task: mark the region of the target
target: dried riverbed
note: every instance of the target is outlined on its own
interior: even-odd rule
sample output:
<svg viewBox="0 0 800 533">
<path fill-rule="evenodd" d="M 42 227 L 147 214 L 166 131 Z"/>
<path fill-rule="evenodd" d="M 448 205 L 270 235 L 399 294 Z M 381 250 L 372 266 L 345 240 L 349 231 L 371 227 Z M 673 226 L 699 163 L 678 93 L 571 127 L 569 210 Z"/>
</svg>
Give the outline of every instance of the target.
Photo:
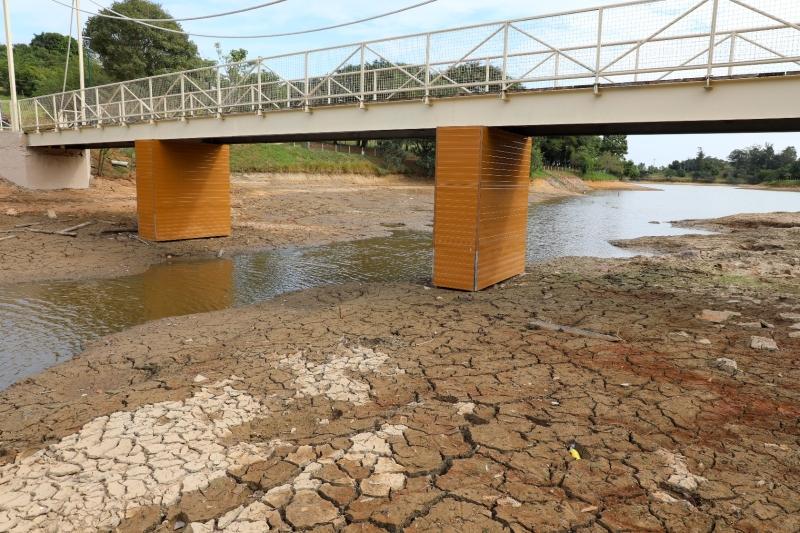
<svg viewBox="0 0 800 533">
<path fill-rule="evenodd" d="M 328 531 L 797 531 L 800 527 L 800 461 L 796 452 L 800 435 L 800 213 L 731 217 L 712 222 L 723 233 L 638 240 L 625 245 L 662 251 L 667 255 L 622 260 L 564 259 L 529 267 L 528 275 L 476 295 L 403 284 L 357 284 L 301 291 L 257 306 L 153 322 L 104 339 L 77 358 L 0 392 L 0 530 L 236 531 L 293 530 Z"/>
</svg>

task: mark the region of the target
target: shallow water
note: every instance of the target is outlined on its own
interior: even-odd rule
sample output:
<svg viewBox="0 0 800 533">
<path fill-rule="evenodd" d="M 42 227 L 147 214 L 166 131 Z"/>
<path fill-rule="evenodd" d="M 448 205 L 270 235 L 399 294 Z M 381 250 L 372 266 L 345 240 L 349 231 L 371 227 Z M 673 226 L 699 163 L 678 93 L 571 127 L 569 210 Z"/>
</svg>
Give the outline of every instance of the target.
<svg viewBox="0 0 800 533">
<path fill-rule="evenodd" d="M 212 311 L 251 304 L 291 291 L 329 284 L 378 281 L 429 281 L 432 258 L 431 237 L 429 233 L 396 231 L 393 236 L 305 248 L 287 248 L 222 259 L 172 262 L 154 266 L 142 274 L 106 280 L 30 283 L 0 286 L 0 389 L 79 353 L 86 342 L 144 322 L 165 317 Z M 634 253 L 609 245 L 608 240 L 654 235 L 671 235 L 698 232 L 669 226 L 668 221 L 692 218 L 711 218 L 744 212 L 800 211 L 800 193 L 742 190 L 726 187 L 664 185 L 661 192 L 609 191 L 531 207 L 529 222 L 528 260 L 538 261 L 565 256 L 627 257 Z"/>
</svg>

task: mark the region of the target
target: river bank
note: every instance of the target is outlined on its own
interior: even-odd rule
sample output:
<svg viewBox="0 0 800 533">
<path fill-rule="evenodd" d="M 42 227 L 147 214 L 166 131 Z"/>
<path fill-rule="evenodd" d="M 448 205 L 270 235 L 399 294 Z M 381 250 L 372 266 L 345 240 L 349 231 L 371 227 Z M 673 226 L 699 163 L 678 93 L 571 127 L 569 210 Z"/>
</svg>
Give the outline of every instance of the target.
<svg viewBox="0 0 800 533">
<path fill-rule="evenodd" d="M 800 528 L 798 438 L 800 358 L 800 214 L 738 216 L 689 223 L 724 231 L 717 234 L 639 239 L 622 245 L 659 250 L 663 255 L 622 260 L 567 258 L 529 266 L 527 275 L 475 295 L 406 284 L 352 284 L 291 293 L 260 305 L 149 323 L 94 343 L 82 355 L 0 393 L 0 523 L 0 529 L 57 523 L 63 532 L 97 526 L 127 531 L 259 531 L 265 522 L 275 528 L 323 531 L 538 530 L 670 530 L 795 531 Z"/>
<path fill-rule="evenodd" d="M 433 219 L 433 185 L 431 181 L 397 176 L 278 174 L 240 174 L 232 178 L 233 235 L 229 238 L 206 239 L 169 243 L 145 243 L 135 237 L 135 182 L 131 179 L 94 179 L 91 189 L 67 191 L 27 191 L 0 181 L 0 238 L 14 235 L 18 237 L 0 242 L 0 283 L 113 277 L 139 273 L 170 258 L 203 258 L 288 246 L 305 246 L 391 235 L 391 230 L 401 228 L 418 231 L 431 231 Z M 586 193 L 594 189 L 576 177 L 556 176 L 546 180 L 534 180 L 531 191 L 531 203 L 538 203 Z M 78 230 L 75 238 L 32 232 L 28 230 L 59 231 L 86 222 L 92 224 Z M 633 185 L 620 183 L 616 186 L 621 189 Z"/>
</svg>

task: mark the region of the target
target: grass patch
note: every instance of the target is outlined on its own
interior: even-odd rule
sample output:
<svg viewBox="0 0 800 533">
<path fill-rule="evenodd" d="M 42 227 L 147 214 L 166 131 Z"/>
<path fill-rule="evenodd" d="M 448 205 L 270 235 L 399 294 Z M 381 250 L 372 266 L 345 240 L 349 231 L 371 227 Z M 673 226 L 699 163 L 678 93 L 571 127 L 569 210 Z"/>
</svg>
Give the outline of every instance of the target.
<svg viewBox="0 0 800 533">
<path fill-rule="evenodd" d="M 250 144 L 231 146 L 231 172 L 256 172 L 260 173 L 277 172 L 338 174 L 384 175 L 391 172 L 379 163 L 359 154 L 351 154 L 332 151 L 323 151 L 309 150 L 305 145 L 279 144 Z"/>
<path fill-rule="evenodd" d="M 621 178 L 612 174 L 602 171 L 594 171 L 583 175 L 581 178 L 587 181 L 620 181 Z"/>
</svg>

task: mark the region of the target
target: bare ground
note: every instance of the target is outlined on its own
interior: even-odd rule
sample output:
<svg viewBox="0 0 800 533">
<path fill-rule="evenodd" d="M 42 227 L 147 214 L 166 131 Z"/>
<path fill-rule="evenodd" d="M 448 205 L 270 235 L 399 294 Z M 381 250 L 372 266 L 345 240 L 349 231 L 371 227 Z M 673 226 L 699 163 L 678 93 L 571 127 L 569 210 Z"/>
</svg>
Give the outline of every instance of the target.
<svg viewBox="0 0 800 533">
<path fill-rule="evenodd" d="M 798 531 L 800 527 L 800 389 L 800 286 L 800 213 L 726 218 L 713 222 L 724 234 L 635 240 L 631 246 L 662 250 L 667 255 L 626 260 L 568 259 L 531 267 L 527 275 L 476 295 L 401 284 L 350 285 L 299 292 L 250 308 L 158 321 L 106 338 L 75 359 L 25 381 L 0 395 L 0 532 L 57 524 L 57 531 L 263 531 L 267 529 L 322 531 Z M 578 329 L 542 328 L 549 323 Z"/>
</svg>

